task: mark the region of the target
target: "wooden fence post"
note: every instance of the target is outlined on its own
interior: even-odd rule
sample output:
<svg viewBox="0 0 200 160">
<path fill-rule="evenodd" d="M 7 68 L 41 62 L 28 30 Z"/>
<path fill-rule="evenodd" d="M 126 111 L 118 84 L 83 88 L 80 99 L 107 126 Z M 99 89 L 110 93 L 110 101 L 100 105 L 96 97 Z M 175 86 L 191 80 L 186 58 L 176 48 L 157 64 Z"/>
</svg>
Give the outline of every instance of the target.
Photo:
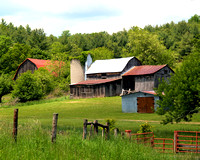
<svg viewBox="0 0 200 160">
<path fill-rule="evenodd" d="M 52 133 L 51 142 L 55 142 L 56 141 L 56 137 L 57 125 L 58 115 L 59 114 L 55 113 L 53 115 L 52 130 Z"/>
<path fill-rule="evenodd" d="M 107 127 L 106 132 L 106 137 L 104 138 L 109 139 L 109 133 L 110 131 L 109 126 L 109 122 L 106 122 Z"/>
<path fill-rule="evenodd" d="M 95 120 L 94 123 L 94 134 L 96 134 L 97 136 L 98 132 L 98 120 Z"/>
<path fill-rule="evenodd" d="M 118 133 L 118 128 L 115 128 L 114 131 L 114 136 L 117 137 Z"/>
<path fill-rule="evenodd" d="M 104 136 L 105 132 L 105 128 L 103 126 L 102 133 L 102 139 Z"/>
<path fill-rule="evenodd" d="M 86 119 L 84 119 L 83 128 L 83 139 L 86 139 L 87 131 L 87 124 L 88 120 Z"/>
<path fill-rule="evenodd" d="M 17 134 L 18 120 L 18 109 L 16 109 L 14 110 L 14 114 L 13 127 L 13 137 L 16 143 L 17 139 Z"/>
<path fill-rule="evenodd" d="M 124 132 L 121 132 L 121 136 L 123 140 L 124 138 Z"/>
<path fill-rule="evenodd" d="M 93 124 L 91 124 L 90 129 L 89 136 L 89 140 L 92 135 L 92 132 Z"/>
</svg>

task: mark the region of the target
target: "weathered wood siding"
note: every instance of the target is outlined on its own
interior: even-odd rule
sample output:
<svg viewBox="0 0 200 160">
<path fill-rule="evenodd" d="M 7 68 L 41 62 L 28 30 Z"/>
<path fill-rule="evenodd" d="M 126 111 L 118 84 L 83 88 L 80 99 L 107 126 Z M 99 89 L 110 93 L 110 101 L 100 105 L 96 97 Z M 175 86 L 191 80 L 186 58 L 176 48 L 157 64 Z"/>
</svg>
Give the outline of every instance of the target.
<svg viewBox="0 0 200 160">
<path fill-rule="evenodd" d="M 117 81 L 102 84 L 88 85 L 70 85 L 70 92 L 71 98 L 77 99 L 80 98 L 88 98 L 101 97 L 118 96 L 120 95 L 122 89 L 121 86 L 121 80 L 117 80 Z"/>
<path fill-rule="evenodd" d="M 143 75 L 139 76 L 135 76 L 135 91 L 144 91 L 153 90 L 154 88 L 154 76 L 152 75 Z"/>
<path fill-rule="evenodd" d="M 172 73 L 175 73 L 167 66 L 166 66 L 154 74 L 154 88 L 157 88 L 160 82 L 160 80 L 164 79 L 165 81 L 169 81 L 168 80 L 171 76 Z"/>
<path fill-rule="evenodd" d="M 18 73 L 17 71 L 16 76 L 14 80 L 16 80 L 20 75 L 21 74 L 29 70 L 33 71 L 32 72 L 32 73 L 36 70 L 38 69 L 35 64 L 34 64 L 30 61 L 28 60 L 26 61 L 22 64 L 18 70 Z"/>
<path fill-rule="evenodd" d="M 110 79 L 121 78 L 121 73 L 120 72 L 116 72 L 114 73 L 103 73 L 91 74 L 87 74 L 87 80 L 91 80 L 102 79 Z"/>
<path fill-rule="evenodd" d="M 131 59 L 127 64 L 123 70 L 122 73 L 123 74 L 133 67 L 135 66 L 139 66 L 142 65 L 140 61 L 136 58 L 135 57 Z"/>
</svg>

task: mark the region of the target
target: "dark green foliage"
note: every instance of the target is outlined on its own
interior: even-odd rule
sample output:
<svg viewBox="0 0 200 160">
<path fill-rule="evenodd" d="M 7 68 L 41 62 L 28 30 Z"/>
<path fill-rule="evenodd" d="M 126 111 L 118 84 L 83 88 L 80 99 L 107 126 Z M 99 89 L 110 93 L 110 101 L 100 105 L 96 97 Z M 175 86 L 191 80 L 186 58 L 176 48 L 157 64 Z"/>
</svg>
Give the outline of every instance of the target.
<svg viewBox="0 0 200 160">
<path fill-rule="evenodd" d="M 0 102 L 1 104 L 1 99 L 3 95 L 7 94 L 11 91 L 11 87 L 12 83 L 10 76 L 2 74 L 0 77 Z"/>
<path fill-rule="evenodd" d="M 14 75 L 14 72 L 23 61 L 31 54 L 31 50 L 29 46 L 24 44 L 15 43 L 13 46 L 14 47 L 9 48 L 9 50 L 3 55 L 2 55 L 0 63 L 1 67 L 1 68 L 4 72 L 4 73 L 8 74 L 9 73 L 13 73 Z"/>
<path fill-rule="evenodd" d="M 165 46 L 158 40 L 158 36 L 156 34 L 150 33 L 148 31 L 141 29 L 137 28 L 139 27 L 135 27 L 128 31 L 128 47 L 126 51 L 124 52 L 124 56 L 135 56 L 144 64 L 156 65 L 161 64 L 169 64 L 171 67 L 174 61 L 174 56 L 171 52 L 167 50 Z"/>
<path fill-rule="evenodd" d="M 57 86 L 67 91 L 69 88 L 68 84 L 70 83 L 70 74 L 69 70 L 70 66 L 70 61 L 73 57 L 81 60 L 81 64 L 84 64 L 87 54 L 92 54 L 93 60 L 102 59 L 118 58 L 121 57 L 135 56 L 144 64 L 167 64 L 173 68 L 193 52 L 200 52 L 200 35 L 200 20 L 199 15 L 194 15 L 187 22 L 183 21 L 176 23 L 172 22 L 159 26 L 155 26 L 147 25 L 144 29 L 140 29 L 137 27 L 133 27 L 129 30 L 124 30 L 110 35 L 106 32 L 93 33 L 89 34 L 82 34 L 80 33 L 72 35 L 68 29 L 62 32 L 61 36 L 56 37 L 52 35 L 48 36 L 45 33 L 43 29 L 36 29 L 32 30 L 28 24 L 26 27 L 20 26 L 15 26 L 11 23 L 7 24 L 3 18 L 0 24 L 0 74 L 10 74 L 14 76 L 18 66 L 27 58 L 55 60 L 65 62 L 65 69 L 63 69 L 55 79 Z"/>
<path fill-rule="evenodd" d="M 194 38 L 195 37 L 200 34 L 200 29 L 199 16 L 197 15 L 195 15 L 189 19 L 188 22 L 188 23 L 185 21 L 178 22 L 176 25 L 174 22 L 168 23 L 158 27 L 147 26 L 146 25 L 145 30 L 148 30 L 150 32 L 155 33 L 157 34 L 159 39 L 166 47 L 168 49 L 177 53 L 178 53 L 178 57 L 177 55 L 176 58 L 178 61 L 182 61 L 183 58 L 191 53 L 192 53 L 193 46 L 194 46 L 192 42 Z"/>
<path fill-rule="evenodd" d="M 31 71 L 28 71 L 24 73 L 17 79 L 15 84 L 13 88 L 14 88 L 13 93 L 12 91 L 13 97 L 18 97 L 20 101 L 23 102 L 34 100 L 36 100 L 40 99 L 44 95 L 43 90 L 43 85 L 39 77 L 38 77 L 31 73 Z"/>
<path fill-rule="evenodd" d="M 52 91 L 53 91 L 56 86 L 55 84 L 53 75 L 46 69 L 42 68 L 39 68 L 38 70 L 34 72 L 34 76 L 35 76 L 40 79 L 40 80 L 42 84 L 42 90 L 44 95 L 46 95 L 50 93 Z"/>
<path fill-rule="evenodd" d="M 190 23 L 200 23 L 200 16 L 196 14 L 195 15 L 191 17 L 188 21 Z"/>
<path fill-rule="evenodd" d="M 169 81 L 169 83 L 165 82 L 162 83 L 159 87 L 157 91 L 158 95 L 162 98 L 161 99 L 158 103 L 160 107 L 157 112 L 157 113 L 162 115 L 166 114 L 166 119 L 162 121 L 165 124 L 175 121 L 175 122 L 179 122 L 182 120 L 188 121 L 191 120 L 193 114 L 198 112 L 199 111 L 200 103 L 200 52 L 196 52 L 198 53 L 192 53 L 188 58 L 184 60 L 181 66 L 176 71 Z M 164 91 L 164 96 L 163 94 Z"/>
</svg>

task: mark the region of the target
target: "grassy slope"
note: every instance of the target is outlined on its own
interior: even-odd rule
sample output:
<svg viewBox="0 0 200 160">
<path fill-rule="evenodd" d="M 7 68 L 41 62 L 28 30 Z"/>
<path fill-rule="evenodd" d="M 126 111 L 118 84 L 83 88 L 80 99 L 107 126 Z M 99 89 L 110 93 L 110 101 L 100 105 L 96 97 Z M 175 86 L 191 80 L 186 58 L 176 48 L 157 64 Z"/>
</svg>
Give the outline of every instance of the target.
<svg viewBox="0 0 200 160">
<path fill-rule="evenodd" d="M 160 121 L 163 117 L 153 114 L 121 113 L 121 97 L 109 97 L 107 98 L 81 99 L 79 100 L 67 100 L 64 98 L 57 101 L 47 102 L 44 101 L 40 104 L 36 104 L 39 102 L 33 102 L 35 105 L 29 105 L 10 107 L 0 107 L 0 159 L 77 159 L 176 159 L 180 157 L 169 154 L 161 154 L 150 148 L 131 143 L 125 139 L 123 141 L 120 137 L 117 139 L 113 139 L 109 141 L 105 141 L 100 138 L 90 140 L 82 141 L 82 131 L 83 119 L 86 118 L 90 121 L 97 119 L 104 124 L 106 118 L 115 119 L 118 127 L 122 132 L 126 129 L 131 129 L 134 133 L 139 129 L 139 125 L 145 122 L 135 121 L 132 120 L 137 120 Z M 199 130 L 199 124 L 171 124 L 163 126 L 157 122 L 150 122 L 154 127 L 153 129 L 156 137 L 169 137 L 173 138 L 173 130 Z M 18 142 L 17 144 L 13 143 L 11 134 L 12 130 L 13 112 L 14 108 L 19 108 L 19 114 Z M 50 138 L 53 113 L 59 113 L 57 142 L 53 146 L 50 142 Z M 198 120 L 199 114 L 197 114 L 195 120 Z M 186 159 L 190 159 L 191 157 L 187 155 Z"/>
<path fill-rule="evenodd" d="M 8 121 L 12 124 L 13 116 L 13 109 L 18 107 L 19 111 L 19 124 L 32 120 L 39 120 L 43 127 L 51 128 L 52 118 L 53 113 L 59 113 L 59 118 L 58 122 L 59 128 L 57 129 L 63 130 L 70 127 L 75 127 L 81 130 L 83 123 L 83 119 L 86 118 L 90 121 L 92 121 L 96 119 L 105 124 L 105 119 L 115 119 L 117 127 L 121 130 L 127 129 L 131 129 L 134 133 L 139 129 L 139 125 L 145 121 L 149 121 L 154 127 L 154 132 L 158 132 L 159 137 L 166 135 L 173 137 L 173 130 L 199 130 L 199 124 L 172 124 L 174 125 L 169 124 L 165 126 L 153 121 L 159 121 L 165 117 L 160 116 L 156 114 L 149 114 L 127 113 L 122 113 L 121 108 L 121 97 L 108 97 L 106 98 L 81 99 L 77 100 L 65 100 L 50 102 L 39 104 L 24 106 L 0 108 L 0 121 Z M 200 122 L 199 114 L 194 115 L 194 121 Z M 143 121 L 131 121 L 133 120 L 145 120 Z"/>
</svg>

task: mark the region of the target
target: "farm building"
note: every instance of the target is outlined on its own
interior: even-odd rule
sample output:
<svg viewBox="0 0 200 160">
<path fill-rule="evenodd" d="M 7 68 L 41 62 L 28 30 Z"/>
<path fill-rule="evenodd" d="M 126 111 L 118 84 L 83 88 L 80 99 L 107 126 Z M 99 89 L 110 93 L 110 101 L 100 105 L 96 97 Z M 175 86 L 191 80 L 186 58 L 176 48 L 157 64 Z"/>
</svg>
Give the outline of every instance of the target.
<svg viewBox="0 0 200 160">
<path fill-rule="evenodd" d="M 98 80 L 88 80 L 77 83 L 73 85 L 70 85 L 70 92 L 72 97 L 70 98 L 85 98 L 102 97 L 116 96 L 120 95 L 122 89 L 121 86 L 121 79 L 100 79 Z"/>
<path fill-rule="evenodd" d="M 166 81 L 171 77 L 171 73 L 174 73 L 172 69 L 167 65 L 144 65 L 142 66 L 136 66 L 124 74 L 123 74 L 122 78 L 123 86 L 123 90 L 121 95 L 122 97 L 122 111 L 125 112 L 129 112 L 136 113 L 134 112 L 143 113 L 153 113 L 154 109 L 155 111 L 157 107 L 156 102 L 159 98 L 153 90 L 155 88 L 157 88 L 161 80 L 165 80 Z"/>
<path fill-rule="evenodd" d="M 123 87 L 121 87 L 125 90 L 137 91 L 141 91 L 146 90 L 146 91 L 151 90 L 158 87 L 160 80 L 166 80 L 171 77 L 171 73 L 174 73 L 172 69 L 167 65 L 143 65 L 141 66 L 136 66 L 131 69 L 124 74 L 123 73 L 122 79 L 123 83 Z"/>
<path fill-rule="evenodd" d="M 29 70 L 33 72 L 32 73 L 36 70 L 37 70 L 42 67 L 44 68 L 46 67 L 48 69 L 52 68 L 49 66 L 53 66 L 54 67 L 55 65 L 61 67 L 61 66 L 63 63 L 62 61 L 62 64 L 58 63 L 58 61 L 54 61 L 57 63 L 53 64 L 52 63 L 50 60 L 46 60 L 36 59 L 28 58 L 22 62 L 19 66 L 15 74 L 13 79 L 16 80 L 20 75 L 21 74 Z M 55 73 L 54 73 L 55 75 L 57 74 Z"/>
<path fill-rule="evenodd" d="M 85 98 L 100 97 L 115 96 L 120 95 L 120 94 L 122 90 L 122 75 L 135 66 L 137 66 L 141 65 L 141 63 L 137 58 L 133 57 L 128 57 L 126 58 L 109 59 L 105 60 L 97 60 L 93 63 L 91 63 L 91 59 L 89 57 L 89 65 L 85 67 L 86 68 L 80 66 L 82 65 L 76 60 L 72 60 L 71 63 L 71 78 L 70 93 L 72 98 Z M 88 63 L 88 58 L 87 61 Z M 73 78 L 76 77 L 78 78 Z"/>
<path fill-rule="evenodd" d="M 97 60 L 93 63 L 91 65 L 87 71 L 86 72 L 86 79 L 107 79 L 122 78 L 122 75 L 127 72 L 127 71 L 135 66 L 140 66 L 141 64 L 141 62 L 135 57 L 128 57 L 126 58 L 109 59 L 103 60 Z"/>
<path fill-rule="evenodd" d="M 156 108 L 158 107 L 156 103 L 157 100 L 159 100 L 159 98 L 154 91 L 140 91 L 138 92 L 134 92 L 129 94 L 123 95 L 122 96 L 122 112 L 129 113 L 153 113 Z"/>
</svg>

